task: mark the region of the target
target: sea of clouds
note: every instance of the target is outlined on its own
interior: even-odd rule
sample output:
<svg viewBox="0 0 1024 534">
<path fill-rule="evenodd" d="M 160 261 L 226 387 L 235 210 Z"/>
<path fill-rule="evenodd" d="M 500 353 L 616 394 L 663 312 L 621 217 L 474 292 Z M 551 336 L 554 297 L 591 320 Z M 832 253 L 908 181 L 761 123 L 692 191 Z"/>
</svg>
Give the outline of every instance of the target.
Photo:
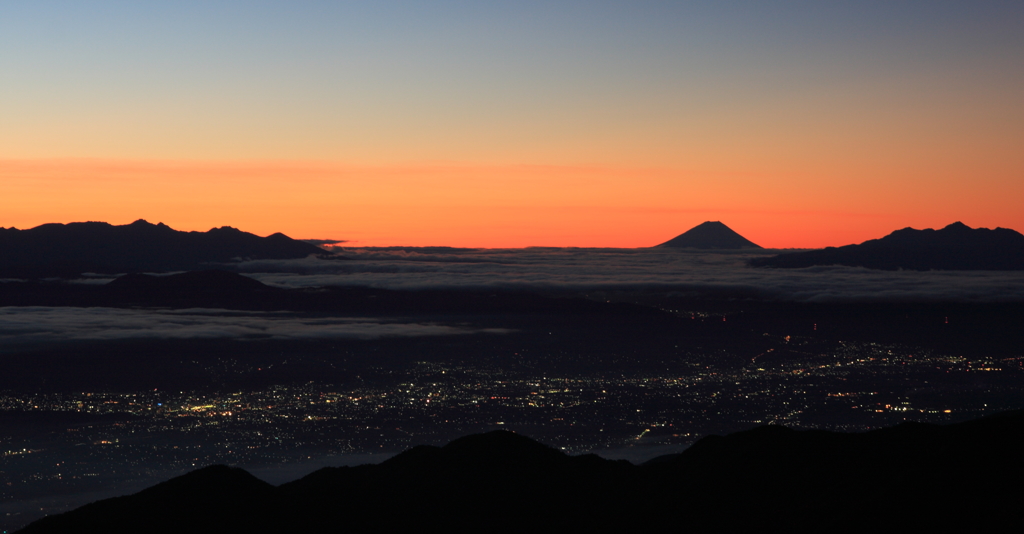
<svg viewBox="0 0 1024 534">
<path fill-rule="evenodd" d="M 753 268 L 747 264 L 751 258 L 780 251 L 742 251 L 700 252 L 665 249 L 593 249 L 569 248 L 485 249 L 403 248 L 347 248 L 334 259 L 265 260 L 244 262 L 234 267 L 240 272 L 273 286 L 304 287 L 339 285 L 352 285 L 396 289 L 442 289 L 461 288 L 588 292 L 593 291 L 632 291 L 673 293 L 688 295 L 722 295 L 813 302 L 873 301 L 925 301 L 998 302 L 1024 299 L 1024 271 L 884 271 L 842 266 L 828 266 L 797 269 Z"/>
<path fill-rule="evenodd" d="M 217 338 L 260 339 L 304 339 L 345 338 L 369 339 L 400 336 L 431 336 L 479 333 L 505 333 L 503 329 L 482 329 L 463 326 L 414 322 L 380 321 L 364 318 L 306 317 L 285 313 L 243 312 L 213 309 L 181 309 L 175 310 L 62 307 L 0 307 L 0 346 L 12 347 L 67 341 L 98 341 L 132 339 L 213 339 Z"/>
<path fill-rule="evenodd" d="M 327 286 L 367 286 L 392 289 L 496 289 L 596 295 L 618 293 L 767 299 L 809 302 L 910 301 L 1004 302 L 1024 300 L 1024 271 L 884 271 L 840 266 L 782 269 L 749 267 L 749 259 L 776 251 L 695 252 L 666 249 L 599 249 L 559 248 L 496 249 L 402 248 L 349 248 L 330 259 L 311 257 L 303 259 L 246 261 L 228 267 L 273 286 L 296 288 Z M 306 339 L 339 337 L 369 339 L 390 336 L 434 336 L 505 332 L 498 329 L 482 330 L 460 325 L 385 320 L 369 318 L 314 317 L 285 313 L 261 313 L 200 309 L 176 310 L 52 307 L 0 307 L 0 346 L 12 347 L 64 341 L 166 338 Z M 79 281 L 97 285 L 111 280 L 105 275 Z"/>
</svg>

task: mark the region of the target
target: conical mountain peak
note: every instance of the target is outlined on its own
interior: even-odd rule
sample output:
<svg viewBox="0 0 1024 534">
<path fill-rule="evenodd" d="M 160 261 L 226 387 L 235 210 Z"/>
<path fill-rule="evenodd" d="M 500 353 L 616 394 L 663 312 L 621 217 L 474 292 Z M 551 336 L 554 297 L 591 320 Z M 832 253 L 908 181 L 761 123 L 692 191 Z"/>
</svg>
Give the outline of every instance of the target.
<svg viewBox="0 0 1024 534">
<path fill-rule="evenodd" d="M 743 237 L 721 222 L 717 221 L 707 221 L 658 246 L 668 248 L 719 249 L 758 249 L 762 248 Z"/>
</svg>

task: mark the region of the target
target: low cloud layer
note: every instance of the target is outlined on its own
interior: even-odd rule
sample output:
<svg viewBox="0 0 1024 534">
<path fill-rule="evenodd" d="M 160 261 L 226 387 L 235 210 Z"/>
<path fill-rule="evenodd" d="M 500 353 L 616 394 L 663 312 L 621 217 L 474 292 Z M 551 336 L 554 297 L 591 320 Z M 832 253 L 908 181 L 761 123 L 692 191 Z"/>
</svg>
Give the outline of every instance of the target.
<svg viewBox="0 0 1024 534">
<path fill-rule="evenodd" d="M 346 249 L 342 259 L 265 260 L 241 263 L 239 270 L 266 283 L 284 287 L 305 287 L 335 285 L 357 285 L 397 289 L 486 288 L 505 289 L 591 291 L 656 291 L 695 295 L 722 294 L 810 302 L 920 300 L 989 301 L 1024 301 L 1024 271 L 884 271 L 842 266 L 815 267 L 800 269 L 751 268 L 747 260 L 776 251 L 700 252 L 659 249 L 585 249 L 563 248 L 495 249 L 453 249 L 439 248 L 384 248 Z"/>
<path fill-rule="evenodd" d="M 305 339 L 348 338 L 369 339 L 398 336 L 434 336 L 479 333 L 505 333 L 503 329 L 476 329 L 459 326 L 423 323 L 381 322 L 366 319 L 300 317 L 289 314 L 267 314 L 208 309 L 164 310 L 148 310 L 103 308 L 47 307 L 0 307 L 0 345 L 13 346 L 61 341 L 140 339 L 197 339 L 227 338 L 250 339 Z"/>
</svg>

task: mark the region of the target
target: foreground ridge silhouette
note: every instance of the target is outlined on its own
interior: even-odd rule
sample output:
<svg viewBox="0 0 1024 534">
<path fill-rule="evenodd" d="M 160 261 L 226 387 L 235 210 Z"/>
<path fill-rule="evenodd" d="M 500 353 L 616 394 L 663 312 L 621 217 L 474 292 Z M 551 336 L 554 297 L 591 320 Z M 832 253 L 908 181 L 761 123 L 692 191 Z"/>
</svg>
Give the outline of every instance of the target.
<svg viewBox="0 0 1024 534">
<path fill-rule="evenodd" d="M 749 264 L 759 267 L 796 268 L 823 265 L 839 265 L 886 270 L 1024 270 L 1024 235 L 1011 229 L 999 228 L 994 229 L 980 228 L 973 229 L 959 221 L 938 230 L 930 229 L 918 230 L 910 228 L 895 231 L 884 237 L 859 244 L 808 251 L 782 254 L 770 257 L 752 259 Z"/>
<path fill-rule="evenodd" d="M 656 246 L 656 248 L 682 248 L 705 249 L 761 249 L 761 247 L 743 237 L 724 224 L 718 221 L 707 221 L 668 241 Z"/>
<path fill-rule="evenodd" d="M 423 529 L 450 531 L 610 531 L 660 529 L 701 532 L 714 531 L 894 531 L 1019 530 L 1024 524 L 1020 478 L 1024 473 L 1024 410 L 951 425 L 911 424 L 854 434 L 765 426 L 729 435 L 704 438 L 682 453 L 659 458 L 640 466 L 590 455 L 570 456 L 512 432 L 498 431 L 463 437 L 443 447 L 418 446 L 377 465 L 321 469 L 297 481 L 273 487 L 236 468 L 214 465 L 165 482 L 133 495 L 100 501 L 61 515 L 44 518 L 19 531 L 27 534 L 61 532 L 359 532 Z"/>
<path fill-rule="evenodd" d="M 161 223 L 155 225 L 141 219 L 130 224 L 117 226 L 102 222 L 87 222 L 64 224 L 47 224 L 26 230 L 0 227 L 0 277 L 23 278 L 76 277 L 85 272 L 102 273 L 156 272 L 203 269 L 216 264 L 231 263 L 243 259 L 295 259 L 325 252 L 317 246 L 292 239 L 278 232 L 264 238 L 226 226 L 203 232 L 177 231 Z"/>
</svg>

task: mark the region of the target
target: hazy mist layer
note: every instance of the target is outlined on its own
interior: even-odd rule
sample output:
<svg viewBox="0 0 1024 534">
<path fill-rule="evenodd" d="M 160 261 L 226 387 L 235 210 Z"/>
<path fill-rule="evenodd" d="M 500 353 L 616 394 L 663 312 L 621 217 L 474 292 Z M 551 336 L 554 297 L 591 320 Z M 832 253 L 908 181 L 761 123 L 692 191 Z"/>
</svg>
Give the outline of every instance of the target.
<svg viewBox="0 0 1024 534">
<path fill-rule="evenodd" d="M 239 266 L 242 272 L 269 284 L 287 287 L 356 285 L 398 289 L 490 288 L 499 289 L 589 291 L 656 291 L 698 296 L 724 296 L 802 301 L 898 301 L 905 300 L 1010 301 L 1024 299 L 1024 272 L 966 271 L 885 271 L 839 266 L 786 269 L 751 268 L 747 264 L 748 259 L 779 251 L 741 252 L 696 252 L 656 249 L 588 249 L 566 248 L 489 249 L 408 248 L 367 248 L 345 250 L 346 261 L 314 259 L 246 262 Z"/>
</svg>

